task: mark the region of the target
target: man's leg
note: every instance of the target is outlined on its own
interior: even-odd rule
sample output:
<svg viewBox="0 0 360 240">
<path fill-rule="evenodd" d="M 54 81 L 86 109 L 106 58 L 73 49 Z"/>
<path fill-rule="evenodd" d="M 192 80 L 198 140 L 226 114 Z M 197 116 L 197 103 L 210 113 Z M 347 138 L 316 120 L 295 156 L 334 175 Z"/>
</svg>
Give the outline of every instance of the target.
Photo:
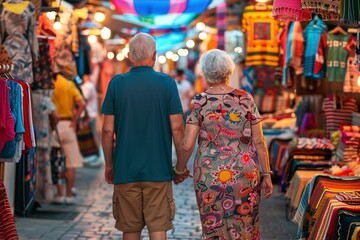
<svg viewBox="0 0 360 240">
<path fill-rule="evenodd" d="M 75 178 L 75 168 L 67 168 L 66 171 L 66 176 L 67 180 L 66 187 L 66 195 L 67 197 L 71 197 L 73 196 L 72 191 L 73 186 L 74 188 Z"/>
<path fill-rule="evenodd" d="M 166 231 L 161 231 L 159 232 L 154 232 L 150 233 L 150 240 L 167 240 L 167 238 Z"/>
<path fill-rule="evenodd" d="M 123 240 L 140 240 L 141 236 L 141 232 L 124 232 L 123 235 Z"/>
</svg>

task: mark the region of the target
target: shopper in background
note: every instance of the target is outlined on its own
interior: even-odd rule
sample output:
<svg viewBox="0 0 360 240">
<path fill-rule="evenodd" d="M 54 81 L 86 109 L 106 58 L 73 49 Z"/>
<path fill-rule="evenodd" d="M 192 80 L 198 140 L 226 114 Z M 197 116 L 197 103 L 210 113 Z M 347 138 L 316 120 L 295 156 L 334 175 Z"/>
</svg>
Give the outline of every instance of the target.
<svg viewBox="0 0 360 240">
<path fill-rule="evenodd" d="M 185 122 L 187 114 L 189 110 L 189 105 L 195 93 L 193 87 L 189 81 L 187 80 L 185 72 L 183 69 L 178 69 L 176 70 L 175 79 L 177 83 L 177 86 L 183 110 L 183 114 L 184 122 Z"/>
<path fill-rule="evenodd" d="M 199 135 L 199 144 L 194 164 L 194 186 L 202 224 L 203 235 L 205 239 L 260 239 L 259 226 L 259 215 L 260 187 L 262 187 L 265 198 L 269 198 L 273 191 L 268 153 L 262 131 L 261 118 L 252 96 L 246 91 L 234 89 L 228 86 L 229 81 L 235 66 L 230 56 L 225 52 L 215 49 L 205 53 L 200 60 L 201 71 L 209 86 L 208 90 L 194 97 L 190 107 L 191 111 L 187 119 L 185 134 L 182 144 L 182 150 L 175 169 L 175 183 L 181 182 L 189 175 L 186 164 L 194 148 L 195 142 Z M 260 166 L 262 170 L 262 183 L 260 176 Z"/>
<path fill-rule="evenodd" d="M 173 199 L 172 182 L 174 176 L 171 158 L 171 142 L 173 137 L 176 149 L 179 149 L 184 129 L 181 104 L 174 79 L 167 75 L 157 72 L 153 69 L 156 59 L 156 42 L 149 34 L 139 33 L 133 37 L 129 44 L 129 58 L 133 64 L 133 68 L 129 72 L 115 76 L 109 84 L 101 112 L 105 114 L 104 118 L 102 140 L 105 159 L 105 179 L 107 183 L 114 184 L 113 207 L 113 212 L 116 222 L 115 227 L 123 233 L 123 240 L 133 240 L 141 238 L 141 232 L 146 224 L 151 239 L 162 240 L 167 238 L 165 232 L 173 227 L 172 222 L 175 212 L 175 204 Z M 114 131 L 116 135 L 116 142 L 115 151 L 113 152 Z"/>
<path fill-rule="evenodd" d="M 94 84 L 93 79 L 90 79 L 89 75 L 84 75 L 82 78 L 83 82 L 81 86 L 82 93 L 86 103 L 86 114 L 89 120 L 88 123 L 91 129 L 92 134 L 95 141 L 98 149 L 100 149 L 100 141 L 99 139 L 96 131 L 98 111 L 98 98 L 96 88 Z M 93 166 L 93 167 L 102 165 L 104 160 L 100 159 L 100 155 L 98 154 L 96 159 L 93 160 L 89 162 L 89 166 Z"/>
<path fill-rule="evenodd" d="M 66 159 L 66 196 L 62 185 L 57 185 L 58 190 L 57 195 L 54 200 L 55 203 L 64 203 L 73 204 L 75 201 L 72 191 L 75 184 L 75 169 L 83 167 L 82 159 L 76 135 L 76 127 L 78 119 L 85 108 L 85 103 L 80 92 L 73 81 L 77 75 L 75 66 L 70 65 L 66 65 L 56 77 L 54 86 L 53 101 L 60 116 L 60 120 L 57 126 L 62 149 L 63 148 Z M 76 109 L 74 114 L 74 109 Z"/>
</svg>

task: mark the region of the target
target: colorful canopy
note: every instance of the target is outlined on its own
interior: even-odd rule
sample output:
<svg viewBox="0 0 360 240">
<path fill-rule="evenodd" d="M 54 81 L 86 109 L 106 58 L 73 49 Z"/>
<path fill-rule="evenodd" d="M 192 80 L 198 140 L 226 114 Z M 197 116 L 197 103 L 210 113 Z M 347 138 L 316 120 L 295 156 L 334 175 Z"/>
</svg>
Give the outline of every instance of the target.
<svg viewBox="0 0 360 240">
<path fill-rule="evenodd" d="M 130 14 L 143 16 L 150 15 L 160 15 L 176 13 L 176 14 L 187 13 L 193 13 L 197 14 L 203 12 L 208 7 L 212 0 L 111 0 L 114 5 L 119 13 L 126 14 Z"/>
</svg>

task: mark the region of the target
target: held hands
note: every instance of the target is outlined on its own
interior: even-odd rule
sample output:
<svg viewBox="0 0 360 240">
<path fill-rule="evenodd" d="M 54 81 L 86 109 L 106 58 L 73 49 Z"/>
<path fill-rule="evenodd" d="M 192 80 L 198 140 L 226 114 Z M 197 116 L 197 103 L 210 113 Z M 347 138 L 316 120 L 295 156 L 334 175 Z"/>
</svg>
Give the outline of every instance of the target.
<svg viewBox="0 0 360 240">
<path fill-rule="evenodd" d="M 265 199 L 266 199 L 270 198 L 273 192 L 273 186 L 271 178 L 271 175 L 269 174 L 265 175 L 264 174 L 264 178 L 262 182 L 262 187 L 261 185 L 263 192 L 264 197 L 265 195 Z"/>
<path fill-rule="evenodd" d="M 190 173 L 190 172 L 186 167 L 184 171 L 178 171 L 175 166 L 174 168 L 175 173 L 174 182 L 176 184 L 178 184 L 182 182 L 187 178 L 193 176 Z"/>
</svg>

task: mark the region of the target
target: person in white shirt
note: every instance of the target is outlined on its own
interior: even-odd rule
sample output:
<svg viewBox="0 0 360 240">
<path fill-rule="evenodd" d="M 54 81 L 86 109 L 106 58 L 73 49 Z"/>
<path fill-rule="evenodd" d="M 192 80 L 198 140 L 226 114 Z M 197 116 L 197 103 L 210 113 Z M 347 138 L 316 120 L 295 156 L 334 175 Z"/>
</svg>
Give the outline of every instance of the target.
<svg viewBox="0 0 360 240">
<path fill-rule="evenodd" d="M 189 105 L 195 93 L 193 87 L 190 82 L 186 79 L 185 71 L 182 69 L 177 69 L 175 75 L 175 79 L 177 83 L 177 86 L 183 110 L 183 114 L 184 122 L 185 122 L 187 114 L 189 110 Z"/>
</svg>

